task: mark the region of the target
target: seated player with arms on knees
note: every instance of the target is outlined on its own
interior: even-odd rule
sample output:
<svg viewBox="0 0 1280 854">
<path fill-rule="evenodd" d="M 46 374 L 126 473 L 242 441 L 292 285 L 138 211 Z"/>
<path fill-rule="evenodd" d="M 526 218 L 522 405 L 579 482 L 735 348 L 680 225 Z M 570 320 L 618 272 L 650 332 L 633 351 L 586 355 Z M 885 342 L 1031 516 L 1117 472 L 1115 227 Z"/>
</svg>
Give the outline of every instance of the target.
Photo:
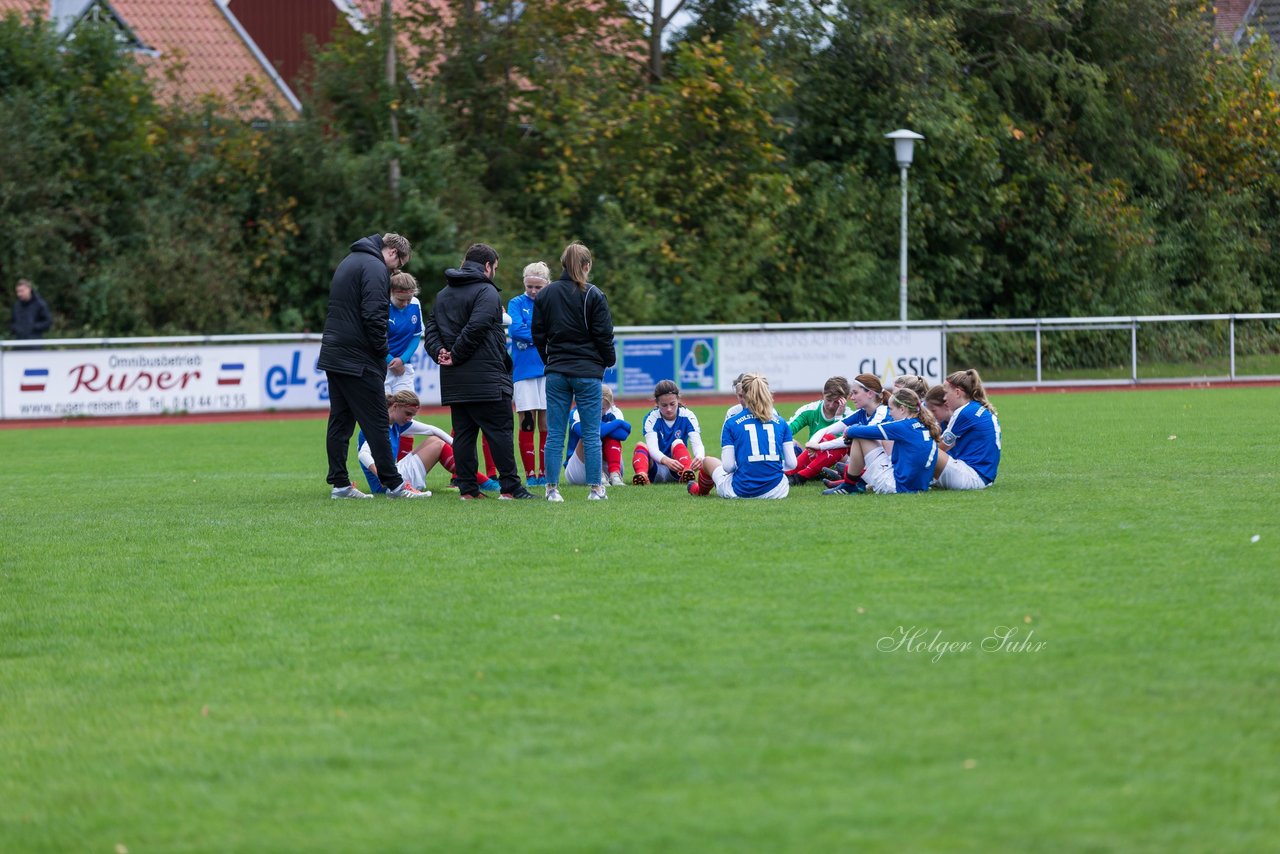
<svg viewBox="0 0 1280 854">
<path fill-rule="evenodd" d="M 814 434 L 806 443 L 807 461 L 801 468 L 806 472 L 805 477 L 821 474 L 828 477 L 842 477 L 832 467 L 845 458 L 848 451 L 848 443 L 844 437 L 844 432 L 848 427 L 869 425 L 874 426 L 890 418 L 887 405 L 889 394 L 875 375 L 865 373 L 859 375 L 852 381 L 849 401 L 853 406 L 852 414 Z"/>
<path fill-rule="evenodd" d="M 941 488 L 956 490 L 972 490 L 983 489 L 995 482 L 1001 455 L 1001 428 L 996 411 L 987 398 L 980 376 L 976 370 L 969 369 L 949 374 L 944 381 L 945 401 L 952 414 L 942 435 L 942 447 L 948 452 L 950 460 L 937 476 L 937 485 Z"/>
<path fill-rule="evenodd" d="M 441 452 L 452 443 L 452 437 L 440 428 L 414 420 L 420 406 L 419 398 L 412 390 L 402 390 L 387 397 L 390 437 L 393 448 L 399 447 L 401 437 L 428 436 L 419 446 L 399 459 L 396 466 L 401 478 L 414 489 L 413 497 L 430 497 L 431 493 L 426 490 L 426 474 L 440 460 Z M 386 492 L 378 477 L 371 450 L 362 432 L 358 436 L 358 461 L 373 493 Z"/>
<path fill-rule="evenodd" d="M 950 420 L 952 414 L 949 406 L 946 401 L 946 388 L 942 385 L 936 385 L 928 389 L 923 399 L 923 403 L 941 427 L 945 427 Z"/>
<path fill-rule="evenodd" d="M 714 492 L 724 498 L 782 499 L 788 495 L 790 486 L 784 470 L 795 466 L 795 449 L 789 426 L 775 411 L 771 392 L 766 378 L 761 375 L 748 373 L 742 378 L 742 389 L 746 410 L 726 421 L 722 430 L 722 458 L 706 457 L 696 483 L 689 483 L 689 492 L 694 495 L 708 495 Z"/>
<path fill-rule="evenodd" d="M 854 415 L 853 411 L 846 405 L 851 393 L 849 381 L 841 376 L 833 376 L 826 381 L 821 398 L 799 408 L 789 423 L 790 429 L 797 442 L 803 430 L 807 431 L 810 438 L 815 437 L 823 430 L 836 422 Z M 795 469 L 787 472 L 791 485 L 798 485 L 820 476 L 824 467 L 833 465 L 844 456 L 844 447 L 825 452 L 805 450 L 799 455 Z"/>
<path fill-rule="evenodd" d="M 622 411 L 614 405 L 612 390 L 607 386 L 602 386 L 602 410 L 599 424 L 602 452 L 602 476 L 610 486 L 625 486 L 621 473 L 623 452 L 622 443 L 630 436 L 632 425 L 624 419 Z M 586 485 L 585 443 L 581 442 L 582 424 L 579 412 L 576 407 L 571 414 L 568 450 L 563 477 L 568 484 Z"/>
<path fill-rule="evenodd" d="M 927 491 L 934 476 L 935 467 L 944 467 L 946 454 L 937 447 L 941 436 L 939 425 L 914 391 L 904 387 L 895 390 L 890 397 L 889 406 L 891 419 L 874 426 L 854 426 L 846 429 L 845 436 L 851 440 L 850 461 L 843 483 L 824 491 L 824 495 L 849 494 L 867 490 L 886 494 Z M 860 477 L 849 478 L 849 473 L 860 472 Z M 892 450 L 886 452 L 885 444 Z"/>
<path fill-rule="evenodd" d="M 648 414 L 643 423 L 643 443 L 637 445 L 633 454 L 632 464 L 634 472 L 633 483 L 637 485 L 676 481 L 688 482 L 696 478 L 705 453 L 697 417 L 692 411 L 682 405 L 678 388 L 673 380 L 661 380 L 654 389 L 655 407 Z"/>
</svg>

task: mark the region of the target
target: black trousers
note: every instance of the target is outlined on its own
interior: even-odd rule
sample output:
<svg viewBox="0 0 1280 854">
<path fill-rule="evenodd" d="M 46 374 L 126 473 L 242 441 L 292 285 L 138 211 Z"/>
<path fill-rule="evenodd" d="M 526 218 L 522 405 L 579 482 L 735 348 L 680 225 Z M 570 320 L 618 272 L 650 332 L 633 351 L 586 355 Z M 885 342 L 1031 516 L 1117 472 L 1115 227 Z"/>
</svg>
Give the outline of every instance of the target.
<svg viewBox="0 0 1280 854">
<path fill-rule="evenodd" d="M 513 434 L 513 415 L 511 398 L 504 398 L 496 401 L 451 403 L 452 420 L 454 431 L 454 456 L 459 492 L 463 495 L 474 495 L 479 493 L 477 485 L 477 457 L 476 444 L 478 431 L 483 431 L 489 442 L 490 450 L 499 473 L 501 493 L 513 493 L 522 486 L 516 467 Z"/>
<path fill-rule="evenodd" d="M 351 437 L 358 422 L 370 447 L 379 479 L 388 491 L 399 487 L 403 480 L 397 470 L 395 452 L 391 447 L 389 418 L 384 389 L 384 377 L 367 370 L 359 376 L 327 371 L 330 405 L 326 442 L 329 468 L 327 482 L 335 487 L 344 487 L 352 484 L 346 467 Z"/>
</svg>

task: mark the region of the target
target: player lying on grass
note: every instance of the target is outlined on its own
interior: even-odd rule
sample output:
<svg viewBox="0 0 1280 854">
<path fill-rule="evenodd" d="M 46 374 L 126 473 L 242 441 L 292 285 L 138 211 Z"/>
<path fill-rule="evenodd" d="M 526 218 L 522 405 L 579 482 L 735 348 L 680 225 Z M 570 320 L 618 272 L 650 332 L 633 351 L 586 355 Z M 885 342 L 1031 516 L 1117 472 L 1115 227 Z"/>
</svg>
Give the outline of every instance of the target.
<svg viewBox="0 0 1280 854">
<path fill-rule="evenodd" d="M 923 492 L 928 490 L 937 465 L 946 465 L 938 459 L 947 455 L 937 447 L 941 434 L 939 426 L 928 409 L 923 407 L 917 394 L 909 388 L 897 388 L 890 397 L 889 408 L 891 419 L 874 426 L 863 425 L 846 428 L 845 437 L 850 440 L 849 463 L 843 482 L 824 491 L 824 495 L 851 494 L 869 489 L 877 493 Z"/>
<path fill-rule="evenodd" d="M 623 452 L 622 443 L 630 436 L 632 425 L 624 420 L 622 411 L 614 405 L 614 399 L 610 387 L 602 385 L 602 411 L 599 426 L 602 450 L 602 474 L 610 486 L 624 486 L 621 472 Z M 582 441 L 582 424 L 579 412 L 575 406 L 571 414 L 567 456 L 564 471 L 564 480 L 570 484 L 585 485 L 587 476 L 584 451 L 585 445 Z"/>
<path fill-rule="evenodd" d="M 849 401 L 854 407 L 851 414 L 812 435 L 799 459 L 790 480 L 795 486 L 823 474 L 824 468 L 833 467 L 845 458 L 849 448 L 844 437 L 844 430 L 852 426 L 876 425 L 889 418 L 887 404 L 888 394 L 875 374 L 859 374 L 852 382 Z"/>
<path fill-rule="evenodd" d="M 938 486 L 947 489 L 983 489 L 995 482 L 1001 454 L 1001 430 L 996 411 L 989 401 L 977 370 L 970 369 L 949 374 L 944 381 L 945 402 L 952 414 L 942 435 L 942 445 L 951 459 L 937 476 Z"/>
<path fill-rule="evenodd" d="M 793 436 L 798 441 L 802 432 L 808 432 L 808 438 L 814 438 L 826 428 L 855 414 L 847 405 L 851 392 L 849 381 L 841 376 L 833 376 L 826 381 L 821 398 L 799 408 L 788 424 Z M 824 467 L 831 465 L 844 454 L 843 446 L 831 454 L 802 452 L 797 461 L 797 469 L 787 472 L 791 485 L 799 485 L 820 475 Z"/>
<path fill-rule="evenodd" d="M 745 374 L 740 382 L 746 410 L 725 421 L 722 431 L 722 458 L 706 457 L 695 482 L 688 485 L 689 492 L 694 495 L 717 494 L 724 498 L 784 499 L 789 493 L 789 483 L 784 471 L 795 466 L 795 449 L 789 426 L 775 411 L 771 392 L 766 378 L 758 374 Z"/>
<path fill-rule="evenodd" d="M 705 452 L 696 415 L 681 404 L 679 389 L 673 380 L 661 380 L 654 389 L 655 406 L 643 421 L 643 443 L 637 445 L 633 454 L 632 464 L 634 473 L 633 482 L 638 485 L 679 480 L 686 482 L 693 480 L 701 468 Z"/>
<path fill-rule="evenodd" d="M 420 407 L 419 397 L 411 390 L 402 390 L 387 397 L 390 438 L 393 449 L 399 447 L 401 437 L 428 436 L 416 448 L 398 460 L 397 468 L 406 485 L 414 491 L 411 497 L 430 497 L 431 493 L 426 490 L 426 473 L 439 461 L 442 450 L 452 444 L 452 437 L 440 428 L 413 420 Z M 369 446 L 362 432 L 358 436 L 358 457 L 361 468 L 373 494 L 386 492 L 378 477 Z"/>
</svg>

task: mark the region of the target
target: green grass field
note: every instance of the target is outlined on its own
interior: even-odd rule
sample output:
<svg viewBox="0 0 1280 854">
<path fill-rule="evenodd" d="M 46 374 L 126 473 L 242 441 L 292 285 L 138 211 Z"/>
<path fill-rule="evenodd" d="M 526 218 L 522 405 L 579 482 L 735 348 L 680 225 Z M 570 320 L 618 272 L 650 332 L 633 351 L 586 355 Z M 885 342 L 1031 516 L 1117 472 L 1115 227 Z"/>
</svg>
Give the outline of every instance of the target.
<svg viewBox="0 0 1280 854">
<path fill-rule="evenodd" d="M 423 502 L 330 502 L 324 478 L 323 421 L 0 430 L 6 478 L 0 502 L 0 851 L 798 851 L 1264 851 L 1280 839 L 1280 497 L 1279 388 L 996 396 L 1006 441 L 999 483 L 987 492 L 824 498 L 812 484 L 780 503 L 693 499 L 678 487 L 614 488 L 603 505 L 568 487 L 567 502 L 462 502 L 445 492 Z M 720 407 L 700 410 L 709 435 L 717 439 Z M 992 650 L 1003 626 L 1026 648 Z"/>
</svg>

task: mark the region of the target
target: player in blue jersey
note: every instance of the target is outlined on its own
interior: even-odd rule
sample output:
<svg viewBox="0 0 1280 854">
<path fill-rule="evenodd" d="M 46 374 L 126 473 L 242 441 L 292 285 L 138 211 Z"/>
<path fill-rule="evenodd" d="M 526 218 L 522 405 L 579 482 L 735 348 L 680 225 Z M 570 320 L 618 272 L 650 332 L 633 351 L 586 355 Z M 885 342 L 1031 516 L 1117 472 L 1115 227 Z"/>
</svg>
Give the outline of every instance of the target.
<svg viewBox="0 0 1280 854">
<path fill-rule="evenodd" d="M 852 414 L 812 434 L 805 446 L 799 466 L 807 470 L 806 477 L 811 476 L 816 468 L 818 473 L 826 475 L 838 464 L 845 464 L 849 451 L 849 443 L 844 436 L 844 432 L 848 427 L 869 425 L 874 426 L 890 418 L 887 405 L 889 394 L 874 374 L 865 373 L 859 375 L 850 382 L 850 394 L 848 400 L 852 407 Z M 793 478 L 793 483 L 804 482 L 798 478 Z M 860 464 L 857 473 L 861 471 Z"/>
<path fill-rule="evenodd" d="M 550 271 L 546 262 L 538 261 L 525 266 L 523 273 L 524 292 L 508 302 L 510 349 L 513 365 L 514 404 L 519 417 L 519 449 L 529 486 L 546 485 L 543 463 L 547 433 L 547 415 L 545 366 L 532 340 L 532 317 L 536 296 L 550 281 Z M 535 442 L 535 427 L 542 442 Z"/>
<path fill-rule="evenodd" d="M 995 482 L 1001 454 L 1001 428 L 996 411 L 989 401 L 977 370 L 970 369 L 949 374 L 944 381 L 945 399 L 952 415 L 942 435 L 942 446 L 949 454 L 950 460 L 938 476 L 938 486 L 947 489 L 983 489 Z"/>
<path fill-rule="evenodd" d="M 452 437 L 442 429 L 414 420 L 421 404 L 417 396 L 412 390 L 402 390 L 387 397 L 390 438 L 393 449 L 398 447 L 401 438 L 421 435 L 429 437 L 416 448 L 398 460 L 396 467 L 406 487 L 412 491 L 411 497 L 430 497 L 431 493 L 426 490 L 426 474 L 439 460 L 444 448 L 452 444 Z M 361 431 L 358 436 L 358 460 L 372 493 L 386 492 L 378 477 L 371 449 Z"/>
<path fill-rule="evenodd" d="M 612 391 L 608 386 L 602 385 L 602 402 L 599 426 L 602 454 L 601 476 L 612 486 L 624 486 L 621 474 L 622 456 L 622 444 L 630 435 L 633 426 L 624 419 L 623 412 L 615 406 Z M 578 409 L 574 407 L 570 417 L 570 430 L 564 472 L 566 482 L 575 485 L 586 485 L 585 445 L 582 441 L 582 424 Z"/>
<path fill-rule="evenodd" d="M 874 426 L 856 426 L 847 428 L 845 434 L 851 441 L 851 459 L 855 453 L 863 460 L 861 479 L 871 491 L 887 494 L 928 491 L 939 456 L 947 456 L 937 446 L 941 436 L 939 425 L 914 391 L 902 386 L 891 394 L 889 408 L 891 419 Z M 848 474 L 855 467 L 851 464 L 844 483 L 824 491 L 824 495 L 849 494 L 859 491 L 856 479 L 850 481 Z M 891 451 L 887 453 L 884 445 L 890 445 Z"/>
<path fill-rule="evenodd" d="M 632 460 L 634 474 L 633 481 L 636 485 L 679 480 L 685 482 L 692 481 L 701 469 L 705 453 L 697 416 L 682 404 L 678 387 L 673 380 L 662 380 L 655 386 L 654 397 L 656 405 L 645 417 L 642 428 L 644 441 L 636 446 Z"/>
<path fill-rule="evenodd" d="M 419 289 L 416 278 L 406 272 L 398 272 L 390 277 L 390 301 L 388 323 L 388 350 L 386 374 L 384 385 L 385 394 L 392 395 L 404 389 L 415 391 L 414 384 L 415 371 L 412 358 L 420 343 L 423 331 L 423 322 L 421 306 L 417 296 Z"/>
<path fill-rule="evenodd" d="M 742 377 L 741 385 L 745 409 L 725 422 L 722 431 L 722 458 L 706 457 L 696 483 L 689 483 L 689 492 L 694 495 L 708 495 L 714 492 L 724 498 L 782 499 L 788 495 L 790 486 L 784 471 L 795 466 L 795 447 L 788 423 L 776 413 L 767 379 L 759 374 L 748 373 Z"/>
</svg>

